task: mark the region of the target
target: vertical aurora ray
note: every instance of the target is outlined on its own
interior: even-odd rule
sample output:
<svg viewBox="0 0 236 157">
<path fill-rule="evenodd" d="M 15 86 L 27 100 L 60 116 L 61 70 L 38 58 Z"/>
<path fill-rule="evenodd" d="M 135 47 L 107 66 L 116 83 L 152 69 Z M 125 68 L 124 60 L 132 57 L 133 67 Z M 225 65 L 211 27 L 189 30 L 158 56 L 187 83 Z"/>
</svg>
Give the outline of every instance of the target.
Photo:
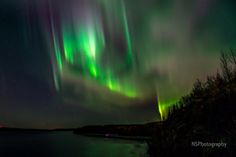
<svg viewBox="0 0 236 157">
<path fill-rule="evenodd" d="M 60 50 L 58 46 L 57 41 L 53 32 L 54 37 L 53 35 L 53 39 L 54 43 L 53 41 L 55 54 L 57 68 L 54 68 L 53 73 L 55 87 L 58 92 L 59 90 L 59 80 L 58 76 L 59 78 L 58 72 L 58 70 L 60 74 L 61 74 L 63 66 L 61 54 Z"/>
<path fill-rule="evenodd" d="M 122 2 L 122 11 L 124 24 L 125 34 L 127 42 L 128 52 L 128 61 L 131 62 L 132 62 L 132 47 L 130 34 L 129 30 L 127 17 L 126 12 L 125 6 L 123 0 Z"/>
<path fill-rule="evenodd" d="M 55 31 L 55 27 L 53 17 L 51 11 L 50 13 L 50 27 L 53 44 L 53 47 L 54 55 L 51 55 L 53 64 L 53 77 L 55 89 L 58 91 L 60 90 L 60 78 L 59 78 L 62 73 L 63 68 L 63 64 L 61 50 L 59 44 L 58 37 L 56 35 Z"/>
<path fill-rule="evenodd" d="M 163 120 L 167 117 L 169 112 L 172 106 L 173 107 L 177 103 L 179 99 L 178 98 L 174 99 L 172 99 L 164 101 L 160 100 L 160 97 L 157 96 L 158 100 L 157 103 L 158 101 L 158 111 L 161 117 L 161 120 Z"/>
</svg>

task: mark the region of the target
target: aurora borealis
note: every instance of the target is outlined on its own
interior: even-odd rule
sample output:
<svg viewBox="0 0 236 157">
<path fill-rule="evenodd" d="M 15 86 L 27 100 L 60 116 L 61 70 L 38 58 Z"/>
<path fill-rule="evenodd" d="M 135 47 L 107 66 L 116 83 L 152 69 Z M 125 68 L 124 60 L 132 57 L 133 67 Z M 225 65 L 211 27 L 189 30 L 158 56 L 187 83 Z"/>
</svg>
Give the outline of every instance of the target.
<svg viewBox="0 0 236 157">
<path fill-rule="evenodd" d="M 203 79 L 217 71 L 220 65 L 219 60 L 220 51 L 235 47 L 236 41 L 236 22 L 234 18 L 236 14 L 236 3 L 232 0 L 221 1 L 217 0 L 140 0 L 136 1 L 126 0 L 71 0 L 67 1 L 47 0 L 22 0 L 21 2 L 14 0 L 10 2 L 4 0 L 0 3 L 1 9 L 1 39 L 0 68 L 0 123 L 8 126 L 59 127 L 69 127 L 87 124 L 108 123 L 135 123 L 159 120 L 166 115 L 168 108 L 182 96 L 190 91 L 196 78 Z"/>
<path fill-rule="evenodd" d="M 60 50 L 60 45 L 58 37 L 53 31 L 52 35 L 56 60 L 56 64 L 57 70 L 61 74 L 56 74 L 58 75 L 63 75 L 64 66 L 66 66 L 70 69 L 72 67 L 80 74 L 87 76 L 96 80 L 101 84 L 105 86 L 111 90 L 121 93 L 129 97 L 135 97 L 137 93 L 131 86 L 127 84 L 123 85 L 116 75 L 115 77 L 113 71 L 119 68 L 119 70 L 123 70 L 124 66 L 128 67 L 132 66 L 132 47 L 130 41 L 130 37 L 127 24 L 127 19 L 125 13 L 124 4 L 115 5 L 120 11 L 113 11 L 119 13 L 114 13 L 114 17 L 121 21 L 113 21 L 122 23 L 120 27 L 116 25 L 116 26 L 109 24 L 112 22 L 105 23 L 101 23 L 102 19 L 98 18 L 102 16 L 95 16 L 100 13 L 96 13 L 91 6 L 91 2 L 87 4 L 86 3 L 82 5 L 75 8 L 83 11 L 81 13 L 76 12 L 70 21 L 62 22 L 62 29 L 60 31 L 62 38 L 62 48 L 64 49 Z M 118 31 L 120 28 L 120 32 L 116 32 L 120 36 L 124 38 L 124 42 L 120 39 L 120 41 L 114 41 L 119 42 L 124 45 L 124 50 L 119 47 L 123 52 L 115 52 L 118 53 L 126 53 L 122 57 L 119 62 L 115 63 L 115 68 L 111 68 L 112 65 L 102 58 L 102 56 L 108 55 L 104 53 L 114 53 L 115 49 L 110 45 L 115 43 L 113 42 L 108 43 L 109 38 L 111 41 L 113 36 L 114 31 Z M 113 12 L 108 12 L 110 5 L 106 6 L 105 4 L 105 12 L 112 18 L 108 17 L 103 21 L 108 21 L 113 18 L 110 14 Z M 107 25 L 109 32 L 102 27 L 102 25 Z M 56 86 L 58 86 L 56 80 L 55 84 L 56 88 L 60 88 Z M 105 34 L 109 34 L 105 38 Z M 52 29 L 55 30 L 54 25 Z M 55 73 L 55 79 L 57 77 Z M 107 31 L 106 33 L 103 31 Z"/>
</svg>

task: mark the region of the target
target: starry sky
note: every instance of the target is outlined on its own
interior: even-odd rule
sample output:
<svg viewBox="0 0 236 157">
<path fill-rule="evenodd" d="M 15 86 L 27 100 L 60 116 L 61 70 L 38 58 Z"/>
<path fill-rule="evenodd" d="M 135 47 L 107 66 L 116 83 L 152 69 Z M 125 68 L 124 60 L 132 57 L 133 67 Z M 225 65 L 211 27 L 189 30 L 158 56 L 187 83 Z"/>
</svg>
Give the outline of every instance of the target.
<svg viewBox="0 0 236 157">
<path fill-rule="evenodd" d="M 135 1 L 129 0 L 71 0 L 67 1 L 45 0 L 24 0 L 20 1 L 14 0 L 2 0 L 0 4 L 0 120 L 1 126 L 16 127 L 47 128 L 76 127 L 89 124 L 132 123 L 142 123 L 161 119 L 162 115 L 169 106 L 191 90 L 192 85 L 197 78 L 203 80 L 208 75 L 214 74 L 220 68 L 219 57 L 221 51 L 225 51 L 231 48 L 236 48 L 236 2 L 232 0 L 139 0 Z"/>
</svg>

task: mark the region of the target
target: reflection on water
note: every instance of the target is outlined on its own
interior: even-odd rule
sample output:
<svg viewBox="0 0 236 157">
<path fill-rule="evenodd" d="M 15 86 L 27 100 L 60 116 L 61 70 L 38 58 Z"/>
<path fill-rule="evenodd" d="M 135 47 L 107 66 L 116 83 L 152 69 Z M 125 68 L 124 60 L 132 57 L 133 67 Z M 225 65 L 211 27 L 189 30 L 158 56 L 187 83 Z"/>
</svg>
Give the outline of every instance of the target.
<svg viewBox="0 0 236 157">
<path fill-rule="evenodd" d="M 44 157 L 48 156 L 53 157 L 147 157 L 147 144 L 144 142 L 139 142 L 126 140 L 97 138 L 80 136 L 76 135 L 71 132 L 0 132 L 0 156 L 8 157 L 15 156 L 21 156 Z"/>
</svg>

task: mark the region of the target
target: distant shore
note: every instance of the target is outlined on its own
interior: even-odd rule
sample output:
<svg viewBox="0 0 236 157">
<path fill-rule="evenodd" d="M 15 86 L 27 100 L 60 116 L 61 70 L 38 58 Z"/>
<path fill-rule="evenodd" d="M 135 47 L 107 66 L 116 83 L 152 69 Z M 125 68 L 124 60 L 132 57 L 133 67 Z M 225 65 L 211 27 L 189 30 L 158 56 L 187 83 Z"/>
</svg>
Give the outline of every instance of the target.
<svg viewBox="0 0 236 157">
<path fill-rule="evenodd" d="M 137 140 L 144 141 L 151 140 L 151 137 L 143 134 L 144 133 L 140 132 L 144 125 L 116 125 L 94 126 L 90 125 L 92 126 L 86 126 L 79 128 L 70 128 L 64 129 L 66 128 L 52 129 L 42 129 L 22 128 L 8 128 L 6 127 L 0 128 L 0 132 L 45 132 L 64 131 L 69 131 L 73 132 L 78 135 L 94 137 L 109 138 L 132 140 Z M 131 131 L 132 131 L 136 132 L 135 136 Z M 139 135 L 137 135 L 137 130 L 138 128 Z"/>
<path fill-rule="evenodd" d="M 92 137 L 106 138 L 117 139 L 133 140 L 143 141 L 147 141 L 153 139 L 149 136 L 124 136 L 116 134 L 100 134 L 92 133 L 88 133 L 86 134 L 78 134 L 80 135 Z"/>
<path fill-rule="evenodd" d="M 160 122 L 153 122 L 151 123 L 144 124 L 140 124 L 120 125 L 100 125 L 86 126 L 79 128 L 75 129 L 74 132 L 75 134 L 89 136 L 97 137 L 110 138 L 115 138 L 133 140 L 143 140 L 147 141 L 152 139 L 151 134 L 161 129 L 162 125 L 162 123 Z"/>
</svg>

